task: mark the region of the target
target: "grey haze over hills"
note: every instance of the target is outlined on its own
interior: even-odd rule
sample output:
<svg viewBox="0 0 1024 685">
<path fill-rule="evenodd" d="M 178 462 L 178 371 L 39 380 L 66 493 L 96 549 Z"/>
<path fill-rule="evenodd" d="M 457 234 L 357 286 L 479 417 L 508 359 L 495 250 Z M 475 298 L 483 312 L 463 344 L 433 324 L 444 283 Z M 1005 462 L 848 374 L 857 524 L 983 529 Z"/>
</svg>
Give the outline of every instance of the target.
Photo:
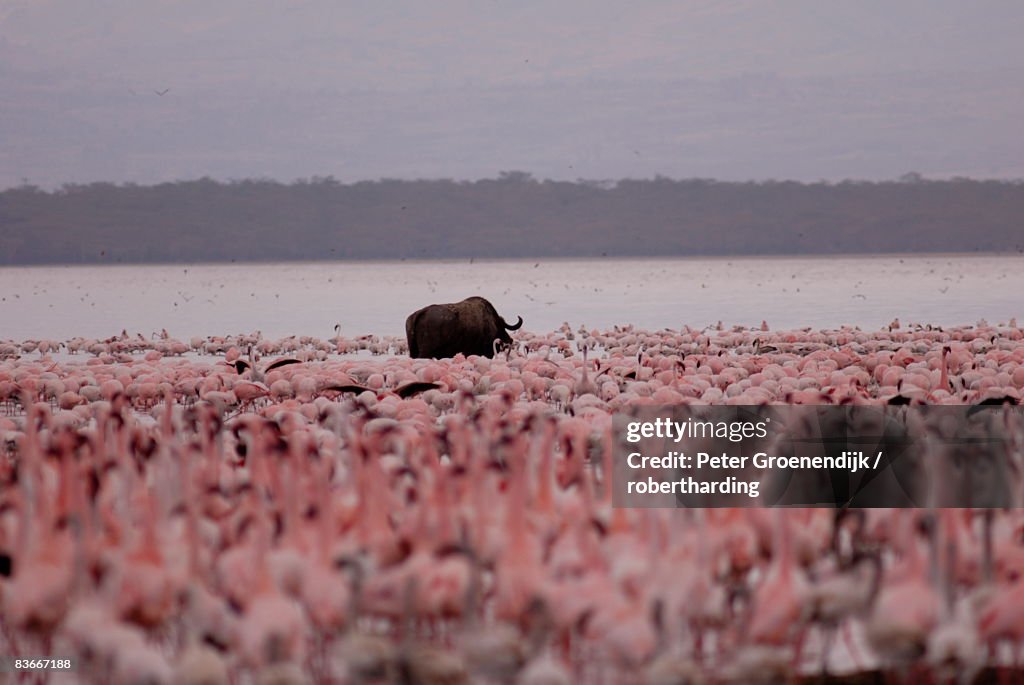
<svg viewBox="0 0 1024 685">
<path fill-rule="evenodd" d="M 198 177 L 283 179 L 332 175 L 345 182 L 377 178 L 482 178 L 510 168 L 526 170 L 541 178 L 710 177 L 728 180 L 783 178 L 800 180 L 891 179 L 913 170 L 927 177 L 1024 178 L 1024 49 L 1024 4 L 1013 1 L 956 2 L 949 0 L 849 3 L 724 1 L 622 3 L 588 0 L 502 2 L 400 1 L 374 3 L 242 1 L 5 0 L 0 12 L 0 189 L 26 181 L 48 187 L 99 180 L 146 183 Z"/>
</svg>

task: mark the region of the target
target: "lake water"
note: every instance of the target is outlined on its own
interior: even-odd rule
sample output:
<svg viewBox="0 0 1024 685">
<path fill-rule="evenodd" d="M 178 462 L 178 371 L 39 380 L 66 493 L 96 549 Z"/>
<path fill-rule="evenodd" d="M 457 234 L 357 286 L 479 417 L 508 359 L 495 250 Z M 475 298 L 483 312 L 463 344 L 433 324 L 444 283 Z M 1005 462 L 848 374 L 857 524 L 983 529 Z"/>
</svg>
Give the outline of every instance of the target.
<svg viewBox="0 0 1024 685">
<path fill-rule="evenodd" d="M 643 259 L 359 262 L 41 267 L 0 268 L 0 339 L 57 338 L 110 336 L 124 329 L 146 335 L 164 328 L 177 337 L 259 331 L 274 337 L 294 334 L 330 337 L 339 322 L 345 334 L 403 334 L 405 316 L 425 304 L 458 300 L 470 295 L 485 295 L 510 322 L 522 314 L 526 329 L 547 331 L 563 323 L 601 327 L 629 323 L 648 328 L 702 327 L 715 323 L 755 325 L 766 319 L 772 327 L 832 327 L 849 323 L 877 329 L 894 319 L 944 325 L 1024 319 L 1024 256 L 905 255 L 844 257 Z"/>
</svg>

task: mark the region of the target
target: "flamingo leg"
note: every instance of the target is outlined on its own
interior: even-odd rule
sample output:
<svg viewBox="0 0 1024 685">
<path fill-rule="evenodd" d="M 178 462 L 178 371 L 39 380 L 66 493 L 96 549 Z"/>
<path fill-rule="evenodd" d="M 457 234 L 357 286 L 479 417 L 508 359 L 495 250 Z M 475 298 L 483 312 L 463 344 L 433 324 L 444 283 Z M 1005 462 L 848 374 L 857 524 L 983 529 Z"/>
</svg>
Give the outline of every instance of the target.
<svg viewBox="0 0 1024 685">
<path fill-rule="evenodd" d="M 822 638 L 821 657 L 820 672 L 823 680 L 827 679 L 829 672 L 829 659 L 834 643 L 836 636 L 836 627 L 830 626 L 822 626 Z"/>
<path fill-rule="evenodd" d="M 862 655 L 856 643 L 851 626 L 847 621 L 840 625 L 839 630 L 841 636 L 849 654 L 855 671 L 860 671 L 864 668 Z"/>
</svg>

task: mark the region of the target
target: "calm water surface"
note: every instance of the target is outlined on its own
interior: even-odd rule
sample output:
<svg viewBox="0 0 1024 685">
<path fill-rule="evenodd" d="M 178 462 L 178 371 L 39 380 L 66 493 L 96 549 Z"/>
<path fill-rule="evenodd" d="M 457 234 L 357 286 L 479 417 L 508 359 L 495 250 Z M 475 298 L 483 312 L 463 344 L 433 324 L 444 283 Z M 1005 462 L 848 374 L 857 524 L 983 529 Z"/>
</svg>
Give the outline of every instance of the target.
<svg viewBox="0 0 1024 685">
<path fill-rule="evenodd" d="M 1024 319 L 1024 258 L 1020 256 L 903 256 L 764 258 L 546 260 L 395 262 L 364 262 L 0 268 L 0 339 L 56 338 L 108 336 L 125 329 L 147 335 L 164 327 L 177 337 L 255 331 L 276 337 L 293 334 L 329 337 L 338 323 L 346 334 L 403 334 L 405 316 L 425 304 L 458 300 L 475 293 L 489 298 L 509 321 L 522 314 L 527 330 L 552 330 L 566 320 L 574 327 L 631 323 L 648 328 L 702 326 L 714 323 L 757 325 L 764 319 L 773 327 L 860 325 L 877 329 L 894 319 L 944 325 Z"/>
</svg>

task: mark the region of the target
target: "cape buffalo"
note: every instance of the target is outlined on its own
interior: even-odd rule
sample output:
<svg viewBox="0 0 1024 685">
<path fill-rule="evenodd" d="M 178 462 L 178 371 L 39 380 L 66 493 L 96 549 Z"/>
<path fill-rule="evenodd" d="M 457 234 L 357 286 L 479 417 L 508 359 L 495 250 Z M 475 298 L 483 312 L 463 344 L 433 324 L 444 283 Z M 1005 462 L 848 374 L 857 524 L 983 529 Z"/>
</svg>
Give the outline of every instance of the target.
<svg viewBox="0 0 1024 685">
<path fill-rule="evenodd" d="M 452 357 L 459 353 L 492 357 L 495 349 L 494 341 L 498 340 L 507 345 L 512 342 L 507 330 L 518 330 L 524 322 L 520 316 L 514 325 L 508 324 L 497 312 L 493 305 L 483 297 L 471 297 L 457 303 L 433 304 L 412 313 L 406 320 L 406 331 L 410 356 L 414 358 L 439 358 Z"/>
</svg>

